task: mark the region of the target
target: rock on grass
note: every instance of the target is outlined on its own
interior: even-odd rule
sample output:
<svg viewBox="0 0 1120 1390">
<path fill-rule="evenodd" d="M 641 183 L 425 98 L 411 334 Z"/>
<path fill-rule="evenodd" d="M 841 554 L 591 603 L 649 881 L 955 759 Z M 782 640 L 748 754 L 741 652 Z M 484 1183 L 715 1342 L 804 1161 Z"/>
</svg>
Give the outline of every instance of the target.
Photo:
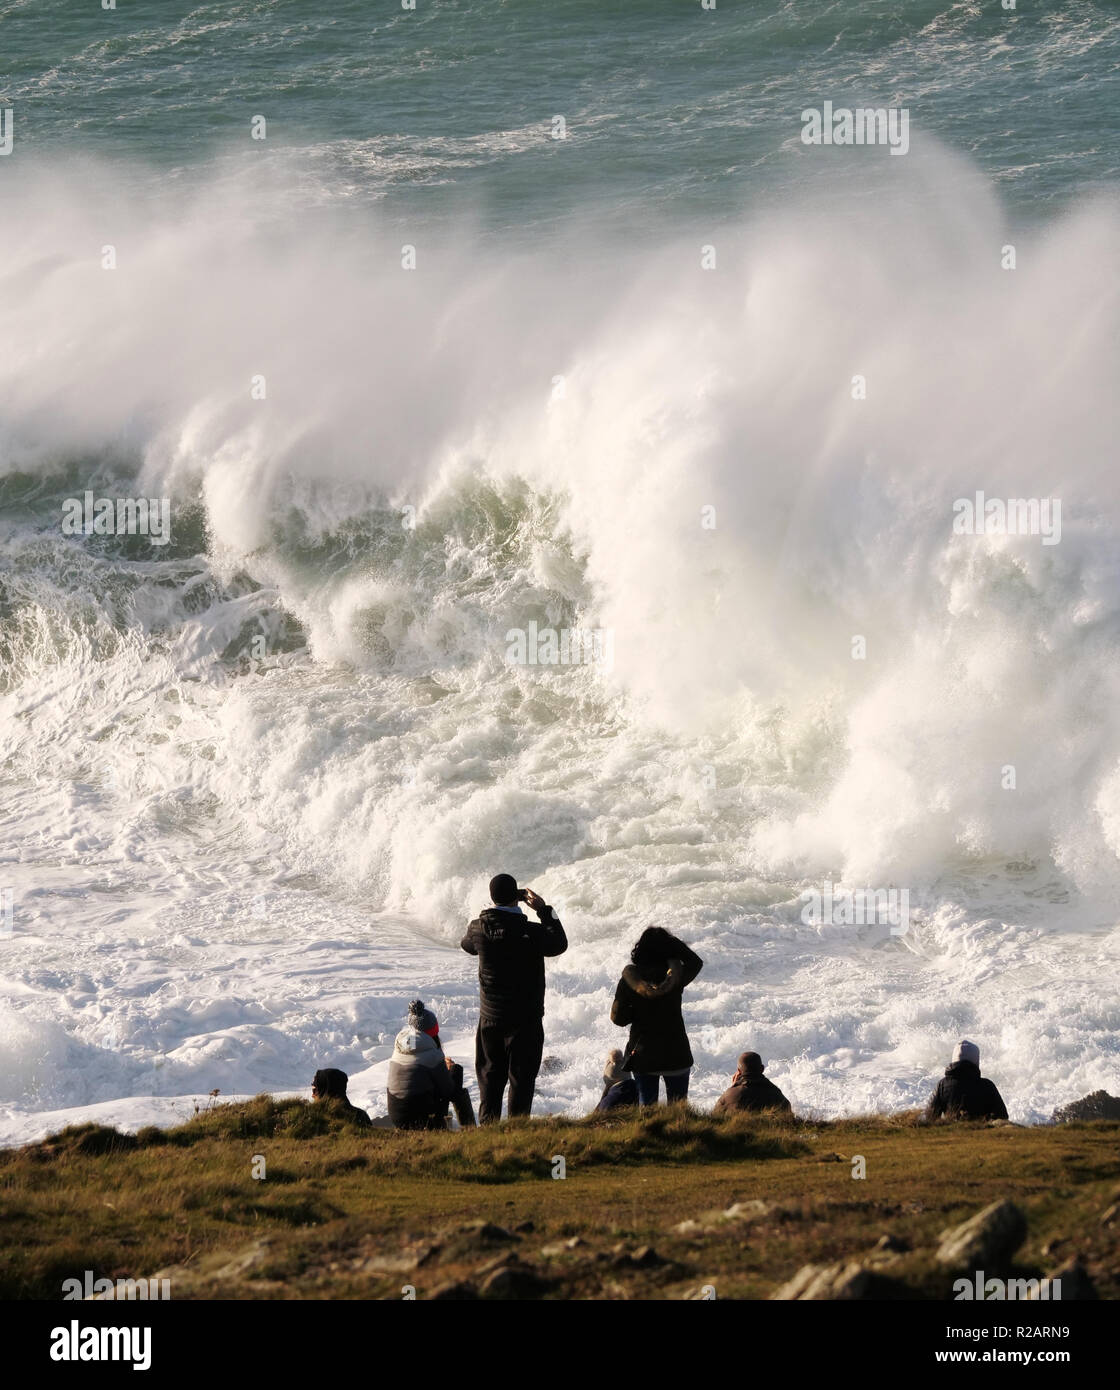
<svg viewBox="0 0 1120 1390">
<path fill-rule="evenodd" d="M 857 1261 L 823 1266 L 810 1264 L 803 1267 L 795 1276 L 772 1295 L 773 1301 L 855 1300 L 868 1296 L 871 1280 L 870 1272 Z"/>
<path fill-rule="evenodd" d="M 1101 1089 L 1055 1110 L 1052 1115 L 1051 1122 L 1057 1124 L 1080 1120 L 1120 1120 L 1120 1099 Z"/>
<path fill-rule="evenodd" d="M 529 1266 L 519 1263 L 509 1263 L 493 1271 L 483 1282 L 480 1289 L 481 1297 L 488 1299 L 515 1300 L 529 1300 L 541 1298 L 551 1287 L 551 1282 L 543 1278 Z"/>
<path fill-rule="evenodd" d="M 971 1268 L 992 1271 L 1005 1267 L 1026 1238 L 1027 1220 L 1021 1209 L 1011 1201 L 1005 1199 L 991 1204 L 963 1223 L 942 1232 L 936 1258 L 942 1266 L 953 1269 Z"/>
</svg>

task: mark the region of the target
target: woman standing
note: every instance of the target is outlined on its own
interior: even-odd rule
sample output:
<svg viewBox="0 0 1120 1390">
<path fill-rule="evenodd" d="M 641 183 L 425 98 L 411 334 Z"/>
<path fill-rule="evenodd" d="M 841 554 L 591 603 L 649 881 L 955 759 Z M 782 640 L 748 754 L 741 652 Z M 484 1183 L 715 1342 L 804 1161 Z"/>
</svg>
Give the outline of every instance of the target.
<svg viewBox="0 0 1120 1390">
<path fill-rule="evenodd" d="M 624 970 L 617 987 L 611 1013 L 612 1022 L 620 1026 L 630 1025 L 630 1034 L 622 1070 L 632 1072 L 637 1085 L 639 1103 L 644 1106 L 657 1103 L 660 1078 L 664 1077 L 667 1102 L 686 1099 L 693 1060 L 681 1012 L 682 990 L 696 978 L 702 967 L 702 961 L 690 948 L 663 928 L 649 927 L 642 934 L 631 953 L 631 963 Z"/>
</svg>

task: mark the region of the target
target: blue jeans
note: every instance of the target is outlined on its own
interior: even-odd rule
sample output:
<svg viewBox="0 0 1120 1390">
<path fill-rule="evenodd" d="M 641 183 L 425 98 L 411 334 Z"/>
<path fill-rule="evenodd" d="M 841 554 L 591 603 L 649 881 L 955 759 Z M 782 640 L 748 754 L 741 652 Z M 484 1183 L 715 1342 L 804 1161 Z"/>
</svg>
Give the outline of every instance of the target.
<svg viewBox="0 0 1120 1390">
<path fill-rule="evenodd" d="M 645 1074 L 634 1073 L 634 1078 L 637 1084 L 639 1104 L 643 1106 L 653 1105 L 658 1102 L 660 1081 L 663 1075 L 659 1073 Z M 667 1103 L 687 1099 L 690 1073 L 690 1069 L 674 1075 L 664 1075 L 666 1098 Z"/>
</svg>

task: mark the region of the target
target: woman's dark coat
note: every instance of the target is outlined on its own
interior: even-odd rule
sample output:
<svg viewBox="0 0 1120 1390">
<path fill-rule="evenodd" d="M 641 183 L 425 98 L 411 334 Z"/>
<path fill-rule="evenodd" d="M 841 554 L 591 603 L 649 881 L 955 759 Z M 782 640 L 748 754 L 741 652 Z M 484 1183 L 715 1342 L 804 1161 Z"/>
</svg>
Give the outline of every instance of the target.
<svg viewBox="0 0 1120 1390">
<path fill-rule="evenodd" d="M 674 957 L 662 965 L 641 967 L 631 964 L 626 967 L 618 984 L 611 1012 L 611 1021 L 620 1026 L 630 1025 L 630 1033 L 622 1069 L 635 1074 L 662 1074 L 691 1068 L 693 1060 L 681 1011 L 683 989 L 694 980 L 702 968 L 702 960 L 682 942 L 676 940 Z"/>
</svg>

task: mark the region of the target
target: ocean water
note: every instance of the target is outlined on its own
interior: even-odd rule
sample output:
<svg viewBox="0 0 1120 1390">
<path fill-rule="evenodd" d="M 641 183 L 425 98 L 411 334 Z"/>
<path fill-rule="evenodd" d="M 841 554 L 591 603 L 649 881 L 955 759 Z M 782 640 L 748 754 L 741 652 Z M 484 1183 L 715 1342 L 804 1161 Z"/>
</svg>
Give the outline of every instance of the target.
<svg viewBox="0 0 1120 1390">
<path fill-rule="evenodd" d="M 706 961 L 686 1000 L 697 1102 L 714 1101 L 743 1048 L 757 1049 L 799 1112 L 828 1116 L 921 1103 L 960 1036 L 972 1037 L 1019 1122 L 1099 1087 L 1120 1093 L 1120 510 L 1118 492 L 1120 6 L 1112 4 L 772 3 L 418 2 L 415 12 L 359 3 L 89 4 L 0 0 L 0 105 L 14 124 L 0 167 L 0 1142 L 15 1143 L 84 1117 L 130 1126 L 187 1115 L 206 1094 L 306 1093 L 317 1066 L 347 1069 L 353 1098 L 380 1114 L 391 1041 L 417 994 L 439 1013 L 448 1051 L 472 1068 L 476 965 L 457 946 L 493 872 L 511 871 L 558 906 L 572 949 L 551 965 L 539 1110 L 581 1113 L 596 1100 L 614 985 L 638 930 L 653 922 L 681 932 Z M 909 149 L 803 145 L 801 111 L 823 105 L 906 107 Z M 65 503 L 92 496 L 169 498 L 171 540 L 63 533 Z M 975 496 L 1061 500 L 1061 537 L 953 533 L 953 502 Z M 803 920 L 804 895 L 827 885 L 909 891 L 909 931 Z M 530 626 L 607 634 L 611 662 L 511 665 L 508 634 Z"/>
</svg>

